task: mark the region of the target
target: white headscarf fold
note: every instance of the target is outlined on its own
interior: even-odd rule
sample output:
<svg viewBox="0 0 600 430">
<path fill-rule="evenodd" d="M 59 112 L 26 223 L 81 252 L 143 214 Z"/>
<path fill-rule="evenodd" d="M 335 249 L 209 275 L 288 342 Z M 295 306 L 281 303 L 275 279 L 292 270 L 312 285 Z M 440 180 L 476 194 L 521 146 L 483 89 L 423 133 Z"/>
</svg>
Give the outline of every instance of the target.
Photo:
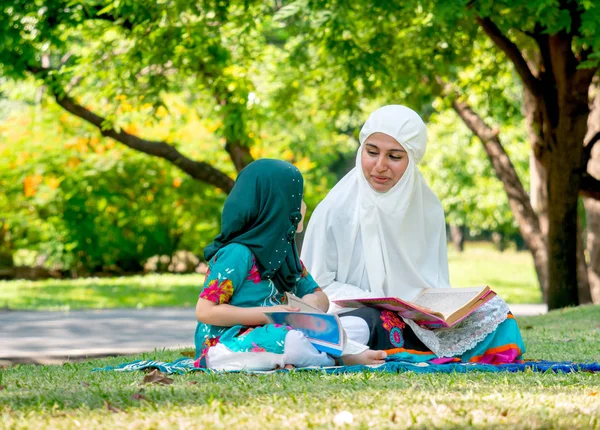
<svg viewBox="0 0 600 430">
<path fill-rule="evenodd" d="M 317 282 L 328 293 L 327 286 L 335 283 L 352 284 L 348 276 L 351 270 L 351 260 L 356 264 L 356 253 L 360 253 L 359 263 L 364 262 L 368 278 L 371 296 L 393 296 L 411 300 L 424 287 L 435 288 L 450 287 L 449 281 L 444 214 L 440 201 L 427 185 L 417 166 L 424 156 L 427 138 L 426 127 L 417 113 L 406 107 L 398 105 L 391 105 L 380 108 L 371 114 L 360 132 L 360 147 L 357 153 L 356 165 L 330 192 L 313 213 L 307 229 L 302 248 L 302 260 Z M 375 191 L 364 176 L 361 165 L 363 147 L 368 137 L 377 132 L 384 133 L 396 139 L 408 153 L 409 160 L 407 168 L 401 179 L 388 191 L 383 193 Z M 357 243 L 361 244 L 361 249 L 354 249 Z M 359 231 L 361 235 L 359 242 L 356 235 Z M 348 296 L 356 296 L 356 290 Z M 345 289 L 353 290 L 349 284 Z"/>
</svg>

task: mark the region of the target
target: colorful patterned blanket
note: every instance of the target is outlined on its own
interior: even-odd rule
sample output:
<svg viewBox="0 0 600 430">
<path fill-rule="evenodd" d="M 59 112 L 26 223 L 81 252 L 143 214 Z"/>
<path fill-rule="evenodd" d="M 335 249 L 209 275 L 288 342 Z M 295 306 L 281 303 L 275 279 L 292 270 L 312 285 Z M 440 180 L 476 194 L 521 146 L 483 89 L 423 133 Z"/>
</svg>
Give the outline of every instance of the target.
<svg viewBox="0 0 600 430">
<path fill-rule="evenodd" d="M 539 372 L 569 373 L 580 372 L 600 373 L 600 363 L 584 363 L 541 361 L 527 360 L 522 363 L 495 365 L 472 363 L 451 363 L 443 364 L 421 363 L 410 363 L 396 358 L 392 355 L 388 357 L 387 362 L 381 365 L 371 366 L 360 365 L 333 367 L 313 367 L 296 369 L 292 371 L 316 371 L 334 374 L 341 374 L 367 371 L 397 373 L 410 371 L 418 373 L 448 373 L 487 372 L 522 372 L 526 371 Z M 172 362 L 163 362 L 151 360 L 140 360 L 120 365 L 94 369 L 94 371 L 132 371 L 148 369 L 157 369 L 166 374 L 180 374 L 197 371 L 206 372 L 215 372 L 211 370 L 194 367 L 194 360 L 185 357 Z M 242 371 L 250 373 L 263 373 L 288 372 L 289 370 L 280 369 L 269 371 Z"/>
</svg>

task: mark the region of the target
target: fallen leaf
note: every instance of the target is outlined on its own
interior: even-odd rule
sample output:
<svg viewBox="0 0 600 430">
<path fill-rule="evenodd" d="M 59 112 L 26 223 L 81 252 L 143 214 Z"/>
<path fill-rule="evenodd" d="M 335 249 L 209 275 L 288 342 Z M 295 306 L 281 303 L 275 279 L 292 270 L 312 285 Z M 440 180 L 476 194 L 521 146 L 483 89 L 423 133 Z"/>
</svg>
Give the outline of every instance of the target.
<svg viewBox="0 0 600 430">
<path fill-rule="evenodd" d="M 396 423 L 397 417 L 397 416 L 396 412 L 393 412 L 390 418 L 391 421 L 395 423 Z"/>
<path fill-rule="evenodd" d="M 195 358 L 195 351 L 193 350 L 185 350 L 184 352 L 183 350 L 181 354 L 184 356 L 192 358 Z"/>
<path fill-rule="evenodd" d="M 111 404 L 109 401 L 105 400 L 104 403 L 107 410 L 114 413 L 124 412 L 123 409 L 117 407 Z"/>
<path fill-rule="evenodd" d="M 593 396 L 599 395 L 598 394 L 598 392 L 592 392 L 588 395 Z"/>
<path fill-rule="evenodd" d="M 147 397 L 145 396 L 140 392 L 137 392 L 131 395 L 131 399 L 136 400 L 147 400 Z"/>
<path fill-rule="evenodd" d="M 508 414 L 508 410 L 505 410 L 501 411 L 501 416 L 506 417 Z"/>
<path fill-rule="evenodd" d="M 85 382 L 81 382 L 80 385 L 86 388 L 90 387 L 90 384 Z"/>
<path fill-rule="evenodd" d="M 5 386 L 1 385 L 0 386 L 0 391 L 7 389 L 6 388 Z"/>
<path fill-rule="evenodd" d="M 163 373 L 156 369 L 144 376 L 143 383 L 148 384 L 153 384 L 170 385 L 175 381 L 173 379 L 168 377 Z"/>
<path fill-rule="evenodd" d="M 526 325 L 528 326 L 524 326 L 523 329 L 524 330 L 530 330 L 534 328 L 532 325 Z"/>
<path fill-rule="evenodd" d="M 188 385 L 196 385 L 199 383 L 196 381 L 190 381 L 189 380 Z"/>
</svg>

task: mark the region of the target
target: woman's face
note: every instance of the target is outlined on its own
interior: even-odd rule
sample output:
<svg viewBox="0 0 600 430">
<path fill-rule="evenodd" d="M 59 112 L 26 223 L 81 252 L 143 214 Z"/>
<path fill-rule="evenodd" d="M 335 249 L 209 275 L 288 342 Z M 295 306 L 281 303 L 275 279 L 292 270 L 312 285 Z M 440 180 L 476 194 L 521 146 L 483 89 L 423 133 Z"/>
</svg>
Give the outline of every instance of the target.
<svg viewBox="0 0 600 430">
<path fill-rule="evenodd" d="M 304 201 L 302 199 L 301 206 L 301 212 L 302 218 L 299 223 L 297 228 L 296 233 L 301 233 L 303 230 L 303 223 L 306 212 L 306 205 Z"/>
<path fill-rule="evenodd" d="M 387 192 L 401 179 L 408 165 L 408 155 L 405 149 L 392 137 L 383 133 L 374 133 L 369 136 L 365 142 L 361 156 L 361 164 L 365 177 L 373 189 L 379 192 Z"/>
</svg>

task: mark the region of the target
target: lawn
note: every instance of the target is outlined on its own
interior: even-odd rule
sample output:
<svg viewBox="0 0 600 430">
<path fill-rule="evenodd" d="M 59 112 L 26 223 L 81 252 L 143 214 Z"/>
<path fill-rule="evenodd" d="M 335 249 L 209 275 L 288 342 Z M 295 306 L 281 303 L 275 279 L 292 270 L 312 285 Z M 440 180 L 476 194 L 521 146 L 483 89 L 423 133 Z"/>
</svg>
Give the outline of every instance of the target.
<svg viewBox="0 0 600 430">
<path fill-rule="evenodd" d="M 585 373 L 567 374 L 540 373 L 498 374 L 475 373 L 463 374 L 381 374 L 369 372 L 345 375 L 332 375 L 298 372 L 265 375 L 196 373 L 174 376 L 172 385 L 142 385 L 143 373 L 91 372 L 94 367 L 113 365 L 137 358 L 174 359 L 180 355 L 178 351 L 163 351 L 135 356 L 105 359 L 54 366 L 22 365 L 6 369 L 0 375 L 0 428 L 38 428 L 203 428 L 333 428 L 343 416 L 352 428 L 496 428 L 600 428 L 600 378 L 598 374 Z M 527 357 L 553 360 L 600 361 L 600 305 L 551 312 L 547 315 L 519 319 L 528 349 Z"/>
<path fill-rule="evenodd" d="M 450 246 L 449 251 L 449 264 L 451 284 L 456 287 L 462 287 L 480 285 L 488 285 L 509 303 L 542 303 L 542 298 L 535 271 L 531 254 L 527 251 L 521 251 L 507 250 L 501 253 L 494 249 L 492 243 L 471 243 L 467 242 L 464 253 L 458 253 Z"/>
<path fill-rule="evenodd" d="M 70 309 L 128 307 L 185 306 L 193 306 L 203 282 L 203 275 L 155 275 L 114 278 L 87 278 L 72 280 L 18 281 L 0 281 L 0 307 L 15 309 L 59 310 Z M 541 303 L 541 298 L 530 254 L 526 252 L 506 251 L 502 253 L 485 244 L 467 244 L 466 252 L 459 254 L 452 249 L 449 254 L 451 282 L 455 286 L 489 285 L 509 303 Z"/>
</svg>

